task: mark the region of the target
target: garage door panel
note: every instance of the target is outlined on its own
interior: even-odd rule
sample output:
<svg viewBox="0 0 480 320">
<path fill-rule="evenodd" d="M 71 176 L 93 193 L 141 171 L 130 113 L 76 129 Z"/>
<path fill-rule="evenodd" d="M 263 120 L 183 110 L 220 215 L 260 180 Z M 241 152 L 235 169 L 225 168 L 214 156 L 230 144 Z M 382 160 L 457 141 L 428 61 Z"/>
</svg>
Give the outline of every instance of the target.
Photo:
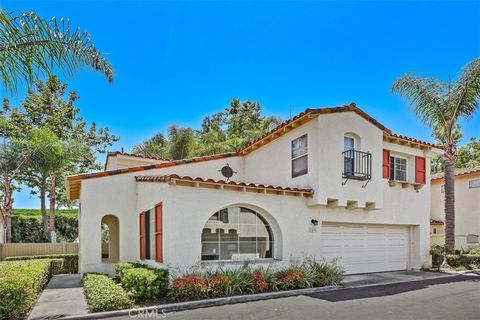
<svg viewBox="0 0 480 320">
<path fill-rule="evenodd" d="M 383 271 L 404 270 L 407 268 L 408 246 L 408 226 L 359 225 L 347 224 L 324 224 L 322 227 L 322 241 L 321 245 L 322 255 L 326 261 L 335 261 L 344 267 L 349 274 L 355 273 L 378 272 Z"/>
</svg>

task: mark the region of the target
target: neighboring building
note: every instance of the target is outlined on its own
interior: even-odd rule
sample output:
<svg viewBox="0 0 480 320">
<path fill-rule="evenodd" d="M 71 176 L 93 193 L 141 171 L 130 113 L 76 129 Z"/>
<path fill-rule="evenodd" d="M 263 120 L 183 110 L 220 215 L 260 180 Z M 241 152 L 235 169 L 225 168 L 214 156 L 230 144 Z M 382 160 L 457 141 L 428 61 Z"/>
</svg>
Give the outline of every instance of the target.
<svg viewBox="0 0 480 320">
<path fill-rule="evenodd" d="M 348 274 L 396 270 L 418 269 L 430 264 L 429 247 L 430 183 L 430 159 L 442 152 L 432 144 L 395 134 L 352 104 L 344 107 L 308 109 L 235 152 L 175 161 L 161 159 L 152 164 L 134 163 L 146 159 L 129 156 L 131 167 L 114 167 L 114 161 L 126 156 L 122 153 L 109 154 L 106 171 L 68 177 L 68 195 L 70 199 L 79 199 L 81 207 L 79 224 L 80 246 L 80 272 L 112 272 L 113 263 L 120 261 L 143 261 L 153 265 L 174 268 L 186 268 L 199 263 L 208 266 L 246 264 L 288 264 L 309 257 L 337 262 L 346 268 Z"/>
<path fill-rule="evenodd" d="M 456 169 L 455 174 L 455 247 L 459 250 L 467 250 L 479 243 L 480 227 L 480 167 L 466 169 Z M 431 225 L 430 229 L 431 235 L 431 243 L 434 244 L 444 245 L 445 238 L 444 222 L 445 218 L 444 205 L 444 173 L 432 175 L 431 180 Z"/>
</svg>

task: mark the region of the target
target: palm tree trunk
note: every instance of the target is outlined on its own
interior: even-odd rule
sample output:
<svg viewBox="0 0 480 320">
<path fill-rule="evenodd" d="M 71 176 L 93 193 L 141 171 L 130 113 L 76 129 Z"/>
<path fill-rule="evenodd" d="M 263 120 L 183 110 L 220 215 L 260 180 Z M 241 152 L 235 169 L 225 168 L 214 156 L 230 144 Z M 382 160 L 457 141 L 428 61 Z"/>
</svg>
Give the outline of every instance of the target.
<svg viewBox="0 0 480 320">
<path fill-rule="evenodd" d="M 50 200 L 49 207 L 50 219 L 49 223 L 49 227 L 50 235 L 54 230 L 55 232 L 55 178 L 56 178 L 54 173 L 53 172 L 50 176 L 50 185 L 49 202 Z"/>
<path fill-rule="evenodd" d="M 455 248 L 455 187 L 454 183 L 455 177 L 455 172 L 454 163 L 448 155 L 445 161 L 445 225 L 445 246 L 448 253 L 454 252 Z"/>
</svg>

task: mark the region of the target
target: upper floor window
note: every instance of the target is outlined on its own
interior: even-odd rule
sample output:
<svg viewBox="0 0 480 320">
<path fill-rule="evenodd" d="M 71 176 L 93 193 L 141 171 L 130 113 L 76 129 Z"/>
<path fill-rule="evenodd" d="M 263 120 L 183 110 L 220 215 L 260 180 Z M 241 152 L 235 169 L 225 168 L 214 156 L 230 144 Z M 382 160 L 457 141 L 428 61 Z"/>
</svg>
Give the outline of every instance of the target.
<svg viewBox="0 0 480 320">
<path fill-rule="evenodd" d="M 354 138 L 346 136 L 344 138 L 344 151 L 352 150 L 355 149 L 355 142 Z"/>
<path fill-rule="evenodd" d="M 308 159 L 307 134 L 306 134 L 296 139 L 292 140 L 291 147 L 291 151 L 292 173 L 292 178 L 308 173 Z"/>
<path fill-rule="evenodd" d="M 398 157 L 391 156 L 390 159 L 390 180 L 405 181 L 407 180 L 407 159 Z"/>
<path fill-rule="evenodd" d="M 475 188 L 479 188 L 480 186 L 480 179 L 476 179 L 474 180 L 470 180 L 469 183 L 469 189 Z"/>
<path fill-rule="evenodd" d="M 346 136 L 344 138 L 344 173 L 349 176 L 353 175 L 354 173 L 354 156 L 355 142 L 354 138 Z"/>
</svg>

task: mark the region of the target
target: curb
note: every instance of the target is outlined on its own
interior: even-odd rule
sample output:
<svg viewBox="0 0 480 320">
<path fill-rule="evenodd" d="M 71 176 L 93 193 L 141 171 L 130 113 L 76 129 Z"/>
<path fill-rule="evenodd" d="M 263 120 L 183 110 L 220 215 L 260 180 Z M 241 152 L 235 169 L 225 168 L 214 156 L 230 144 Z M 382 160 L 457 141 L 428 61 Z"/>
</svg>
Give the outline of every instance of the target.
<svg viewBox="0 0 480 320">
<path fill-rule="evenodd" d="M 82 315 L 62 317 L 57 319 L 73 320 L 94 319 L 100 319 L 123 316 L 132 316 L 141 314 L 150 315 L 150 319 L 156 311 L 158 314 L 181 311 L 218 306 L 241 303 L 258 301 L 303 295 L 315 293 L 341 290 L 348 289 L 364 288 L 369 287 L 404 283 L 451 277 L 459 276 L 461 274 L 451 274 L 439 273 L 438 276 L 434 276 L 427 279 L 407 280 L 389 281 L 381 283 L 374 283 L 354 285 L 348 285 L 330 286 L 282 291 L 226 297 L 208 299 L 191 301 L 144 307 L 133 309 L 92 313 Z"/>
</svg>

